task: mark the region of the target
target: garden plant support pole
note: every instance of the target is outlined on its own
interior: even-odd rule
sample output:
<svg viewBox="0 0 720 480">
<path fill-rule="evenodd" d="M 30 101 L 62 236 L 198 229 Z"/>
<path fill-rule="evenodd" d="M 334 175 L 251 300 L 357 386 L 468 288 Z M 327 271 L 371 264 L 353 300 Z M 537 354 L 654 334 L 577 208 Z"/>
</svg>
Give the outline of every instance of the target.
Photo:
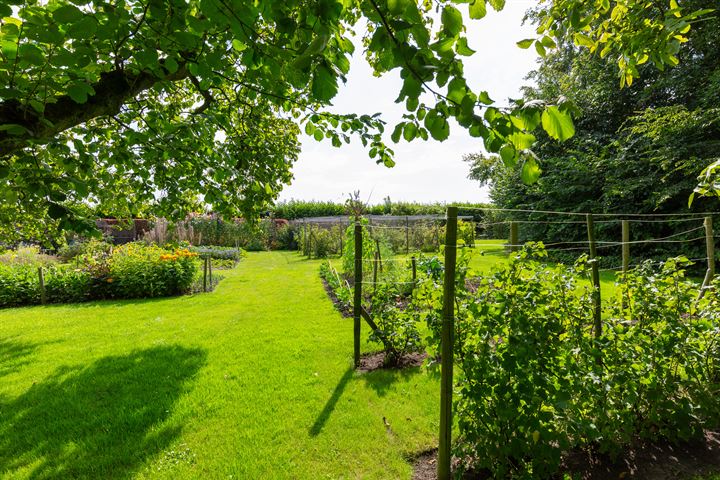
<svg viewBox="0 0 720 480">
<path fill-rule="evenodd" d="M 357 217 L 354 229 L 355 252 L 354 285 L 354 307 L 353 311 L 354 317 L 354 364 L 357 369 L 360 363 L 360 347 L 362 296 L 362 249 L 363 245 L 362 234 L 362 227 Z"/>
<path fill-rule="evenodd" d="M 380 243 L 379 239 L 375 239 L 376 247 L 376 257 L 379 264 L 379 269 L 382 274 L 383 269 L 382 260 L 382 259 L 380 251 Z"/>
<path fill-rule="evenodd" d="M 208 263 L 207 259 L 208 260 L 207 256 L 204 257 L 203 270 L 203 292 L 207 292 L 207 283 Z"/>
<path fill-rule="evenodd" d="M 706 250 L 708 266 L 707 272 L 700 291 L 699 298 L 702 298 L 710 285 L 715 275 L 715 256 L 714 233 L 712 217 L 707 216 L 705 219 L 704 223 L 706 235 Z"/>
<path fill-rule="evenodd" d="M 409 254 L 409 217 L 407 216 L 406 215 L 405 222 L 406 250 L 406 255 Z"/>
<path fill-rule="evenodd" d="M 412 255 L 411 259 L 412 271 L 412 280 L 413 288 L 415 288 L 416 284 L 417 275 L 416 262 L 416 257 Z"/>
<path fill-rule="evenodd" d="M 593 215 L 588 213 L 586 217 L 588 236 L 590 259 L 591 261 L 593 292 L 592 296 L 594 305 L 594 331 L 596 339 L 602 336 L 601 305 L 601 296 L 600 283 L 599 266 L 597 260 L 597 251 Z"/>
<path fill-rule="evenodd" d="M 45 283 L 44 274 L 44 270 L 42 266 L 38 267 L 39 288 L 40 290 L 41 304 L 45 305 L 47 303 L 47 299 Z"/>
<path fill-rule="evenodd" d="M 514 252 L 518 251 L 519 247 L 518 248 L 519 242 L 519 231 L 517 222 L 512 221 L 510 224 L 510 252 Z"/>
<path fill-rule="evenodd" d="M 212 262 L 212 258 L 209 254 L 208 259 L 208 269 L 209 285 L 211 292 L 213 289 L 213 281 Z"/>
<path fill-rule="evenodd" d="M 627 274 L 629 270 L 630 260 L 630 222 L 627 220 L 622 220 L 622 270 L 623 274 Z M 622 309 L 627 308 L 627 300 L 624 294 L 623 296 L 622 303 Z"/>
<path fill-rule="evenodd" d="M 438 480 L 451 480 L 451 456 L 452 422 L 453 369 L 454 329 L 455 279 L 457 244 L 457 207 L 448 207 L 447 214 L 444 260 L 445 264 L 443 302 L 443 316 L 441 338 L 441 389 L 439 447 L 438 452 Z"/>
<path fill-rule="evenodd" d="M 378 260 L 379 256 L 377 251 L 376 251 L 374 256 L 373 269 L 373 291 L 375 292 L 377 291 L 378 269 Z"/>
</svg>

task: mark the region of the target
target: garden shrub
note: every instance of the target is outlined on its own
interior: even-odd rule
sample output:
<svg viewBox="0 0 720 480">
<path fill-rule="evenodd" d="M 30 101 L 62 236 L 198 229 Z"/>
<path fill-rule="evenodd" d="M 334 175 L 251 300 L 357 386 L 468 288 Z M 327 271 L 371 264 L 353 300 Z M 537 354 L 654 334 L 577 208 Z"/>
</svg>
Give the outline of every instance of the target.
<svg viewBox="0 0 720 480">
<path fill-rule="evenodd" d="M 24 264 L 18 265 L 9 265 L 4 263 L 0 263 L 0 306 L 17 306 L 36 303 L 40 301 L 38 272 L 36 266 Z"/>
<path fill-rule="evenodd" d="M 369 341 L 382 344 L 385 355 L 383 363 L 387 366 L 393 366 L 398 364 L 402 357 L 410 353 L 423 351 L 425 347 L 418 328 L 420 318 L 412 304 L 406 305 L 408 299 L 397 290 L 394 285 L 378 285 L 372 296 L 371 307 L 371 315 L 378 328 L 370 331 Z"/>
<path fill-rule="evenodd" d="M 150 246 L 140 243 L 130 243 L 114 249 L 111 254 L 103 248 L 89 250 L 75 258 L 72 264 L 51 264 L 44 267 L 46 299 L 49 303 L 77 302 L 95 299 L 114 298 L 138 298 L 176 295 L 191 292 L 199 271 L 197 254 L 184 249 L 167 250 L 156 246 Z M 14 264 L 0 263 L 0 307 L 38 304 L 41 300 L 38 264 L 25 262 Z"/>
<path fill-rule="evenodd" d="M 589 287 L 580 286 L 580 279 L 587 277 L 588 258 L 582 258 L 573 266 L 545 265 L 546 252 L 532 245 L 518 254 L 508 266 L 477 280 L 477 290 L 464 288 L 465 282 L 458 282 L 455 353 L 458 370 L 456 411 L 459 429 L 456 454 L 471 468 L 488 469 L 497 477 L 547 478 L 557 472 L 563 453 L 576 448 L 591 448 L 614 456 L 638 438 L 678 441 L 699 437 L 703 429 L 717 425 L 719 408 L 714 398 L 718 385 L 718 300 L 714 295 L 696 303 L 697 286 L 685 278 L 686 259 L 671 259 L 656 268 L 646 265 L 620 279 L 618 287 L 628 300 L 625 308 L 619 299 L 611 299 L 602 337 L 596 339 L 592 328 L 593 306 Z M 441 306 L 436 302 L 436 318 Z"/>
<path fill-rule="evenodd" d="M 114 296 L 122 298 L 136 298 L 178 295 L 189 292 L 198 271 L 198 267 L 195 258 L 197 254 L 185 249 L 177 249 L 173 252 L 168 252 L 160 247 L 154 246 L 146 246 L 136 243 L 130 243 L 115 249 L 109 261 L 109 275 L 105 282 L 113 284 L 112 291 Z"/>
</svg>

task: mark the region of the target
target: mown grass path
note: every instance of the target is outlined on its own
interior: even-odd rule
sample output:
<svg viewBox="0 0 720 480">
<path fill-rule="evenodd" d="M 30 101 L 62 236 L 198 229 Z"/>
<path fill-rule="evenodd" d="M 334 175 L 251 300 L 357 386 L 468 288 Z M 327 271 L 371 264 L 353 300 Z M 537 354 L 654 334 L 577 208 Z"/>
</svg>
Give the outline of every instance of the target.
<svg viewBox="0 0 720 480">
<path fill-rule="evenodd" d="M 351 368 L 352 320 L 341 318 L 327 298 L 318 276 L 318 263 L 287 252 L 253 253 L 234 270 L 221 272 L 226 277 L 214 293 L 158 300 L 107 302 L 0 310 L 0 478 L 89 478 L 382 479 L 411 478 L 408 456 L 436 444 L 439 378 L 421 369 L 354 374 Z"/>
</svg>

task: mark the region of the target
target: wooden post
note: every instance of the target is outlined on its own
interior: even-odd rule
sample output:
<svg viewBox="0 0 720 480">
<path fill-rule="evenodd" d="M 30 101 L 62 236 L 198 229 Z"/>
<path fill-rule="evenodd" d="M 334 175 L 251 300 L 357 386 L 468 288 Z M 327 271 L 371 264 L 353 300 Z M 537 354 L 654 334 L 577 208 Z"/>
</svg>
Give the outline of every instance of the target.
<svg viewBox="0 0 720 480">
<path fill-rule="evenodd" d="M 308 255 L 308 240 L 307 227 L 307 223 L 304 218 L 303 221 L 304 230 L 303 243 L 303 255 Z"/>
<path fill-rule="evenodd" d="M 360 363 L 360 347 L 362 296 L 362 252 L 363 248 L 362 233 L 362 227 L 357 217 L 354 229 L 355 254 L 354 283 L 354 364 L 357 369 Z"/>
<path fill-rule="evenodd" d="M 414 289 L 416 285 L 417 281 L 416 256 L 412 256 L 411 258 L 412 276 L 412 288 Z"/>
<path fill-rule="evenodd" d="M 599 266 L 597 262 L 597 252 L 594 223 L 592 214 L 587 214 L 586 218 L 588 235 L 590 257 L 591 261 L 593 290 L 594 316 L 594 329 L 595 337 L 599 338 L 602 334 L 601 303 L 600 278 L 599 273 Z"/>
<path fill-rule="evenodd" d="M 630 261 L 630 222 L 627 220 L 622 220 L 622 272 L 627 273 L 629 269 Z"/>
<path fill-rule="evenodd" d="M 203 292 L 207 292 L 207 283 L 208 263 L 208 257 L 206 256 L 204 257 L 203 270 Z"/>
<path fill-rule="evenodd" d="M 212 292 L 213 288 L 213 283 L 212 264 L 212 258 L 209 254 L 208 259 L 208 270 L 209 284 L 209 288 Z"/>
<path fill-rule="evenodd" d="M 512 221 L 510 224 L 510 252 L 514 252 L 519 250 L 519 231 L 517 222 Z"/>
<path fill-rule="evenodd" d="M 630 222 L 627 220 L 622 220 L 622 270 L 623 274 L 627 274 L 629 270 L 630 260 Z M 625 294 L 622 298 L 622 308 L 624 311 L 628 306 L 628 302 Z"/>
<path fill-rule="evenodd" d="M 382 261 L 380 250 L 380 243 L 379 239 L 375 239 L 376 247 L 376 254 L 377 260 L 379 263 L 379 267 L 381 274 L 383 270 Z"/>
<path fill-rule="evenodd" d="M 38 269 L 39 286 L 40 294 L 41 304 L 45 305 L 47 303 L 47 299 L 45 283 L 44 274 L 44 270 L 41 265 Z"/>
<path fill-rule="evenodd" d="M 706 235 L 706 251 L 708 267 L 700 292 L 700 299 L 704 296 L 705 292 L 712 282 L 715 275 L 715 256 L 714 233 L 712 217 L 706 217 L 704 223 Z"/>
<path fill-rule="evenodd" d="M 405 231 L 406 235 L 406 255 L 409 254 L 409 219 L 407 215 L 405 219 L 406 221 L 406 227 Z"/>
<path fill-rule="evenodd" d="M 378 265 L 379 261 L 378 263 L 379 255 L 377 251 L 376 251 L 374 256 L 373 269 L 373 291 L 376 292 L 377 288 Z"/>
<path fill-rule="evenodd" d="M 451 480 L 451 456 L 452 422 L 453 370 L 454 328 L 455 280 L 457 245 L 457 207 L 448 207 L 447 212 L 446 234 L 444 260 L 445 264 L 443 302 L 443 315 L 441 339 L 441 391 L 440 414 L 440 428 L 438 458 L 438 480 Z"/>
<path fill-rule="evenodd" d="M 708 269 L 710 273 L 710 281 L 715 275 L 715 250 L 714 237 L 713 220 L 711 216 L 705 218 L 706 243 L 706 247 L 708 262 Z"/>
</svg>

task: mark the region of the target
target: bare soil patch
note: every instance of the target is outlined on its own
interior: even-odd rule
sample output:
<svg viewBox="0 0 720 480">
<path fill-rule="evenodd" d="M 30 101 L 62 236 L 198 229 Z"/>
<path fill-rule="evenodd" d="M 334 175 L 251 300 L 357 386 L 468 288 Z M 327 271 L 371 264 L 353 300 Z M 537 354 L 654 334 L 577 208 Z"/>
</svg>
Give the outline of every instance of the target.
<svg viewBox="0 0 720 480">
<path fill-rule="evenodd" d="M 563 473 L 568 473 L 576 480 L 689 480 L 695 477 L 720 472 L 720 431 L 706 431 L 703 439 L 676 445 L 665 442 L 643 442 L 625 450 L 621 456 L 613 461 L 607 456 L 587 451 L 574 451 L 566 455 L 560 472 L 555 478 L 561 480 Z M 437 449 L 421 453 L 413 459 L 413 480 L 437 480 Z M 463 480 L 486 480 L 491 478 L 486 471 L 463 474 Z"/>
<path fill-rule="evenodd" d="M 369 372 L 381 369 L 394 370 L 421 366 L 428 354 L 424 352 L 418 353 L 410 353 L 402 356 L 397 364 L 388 366 L 384 365 L 385 353 L 383 352 L 377 352 L 361 355 L 360 364 L 356 371 L 361 372 Z"/>
</svg>

